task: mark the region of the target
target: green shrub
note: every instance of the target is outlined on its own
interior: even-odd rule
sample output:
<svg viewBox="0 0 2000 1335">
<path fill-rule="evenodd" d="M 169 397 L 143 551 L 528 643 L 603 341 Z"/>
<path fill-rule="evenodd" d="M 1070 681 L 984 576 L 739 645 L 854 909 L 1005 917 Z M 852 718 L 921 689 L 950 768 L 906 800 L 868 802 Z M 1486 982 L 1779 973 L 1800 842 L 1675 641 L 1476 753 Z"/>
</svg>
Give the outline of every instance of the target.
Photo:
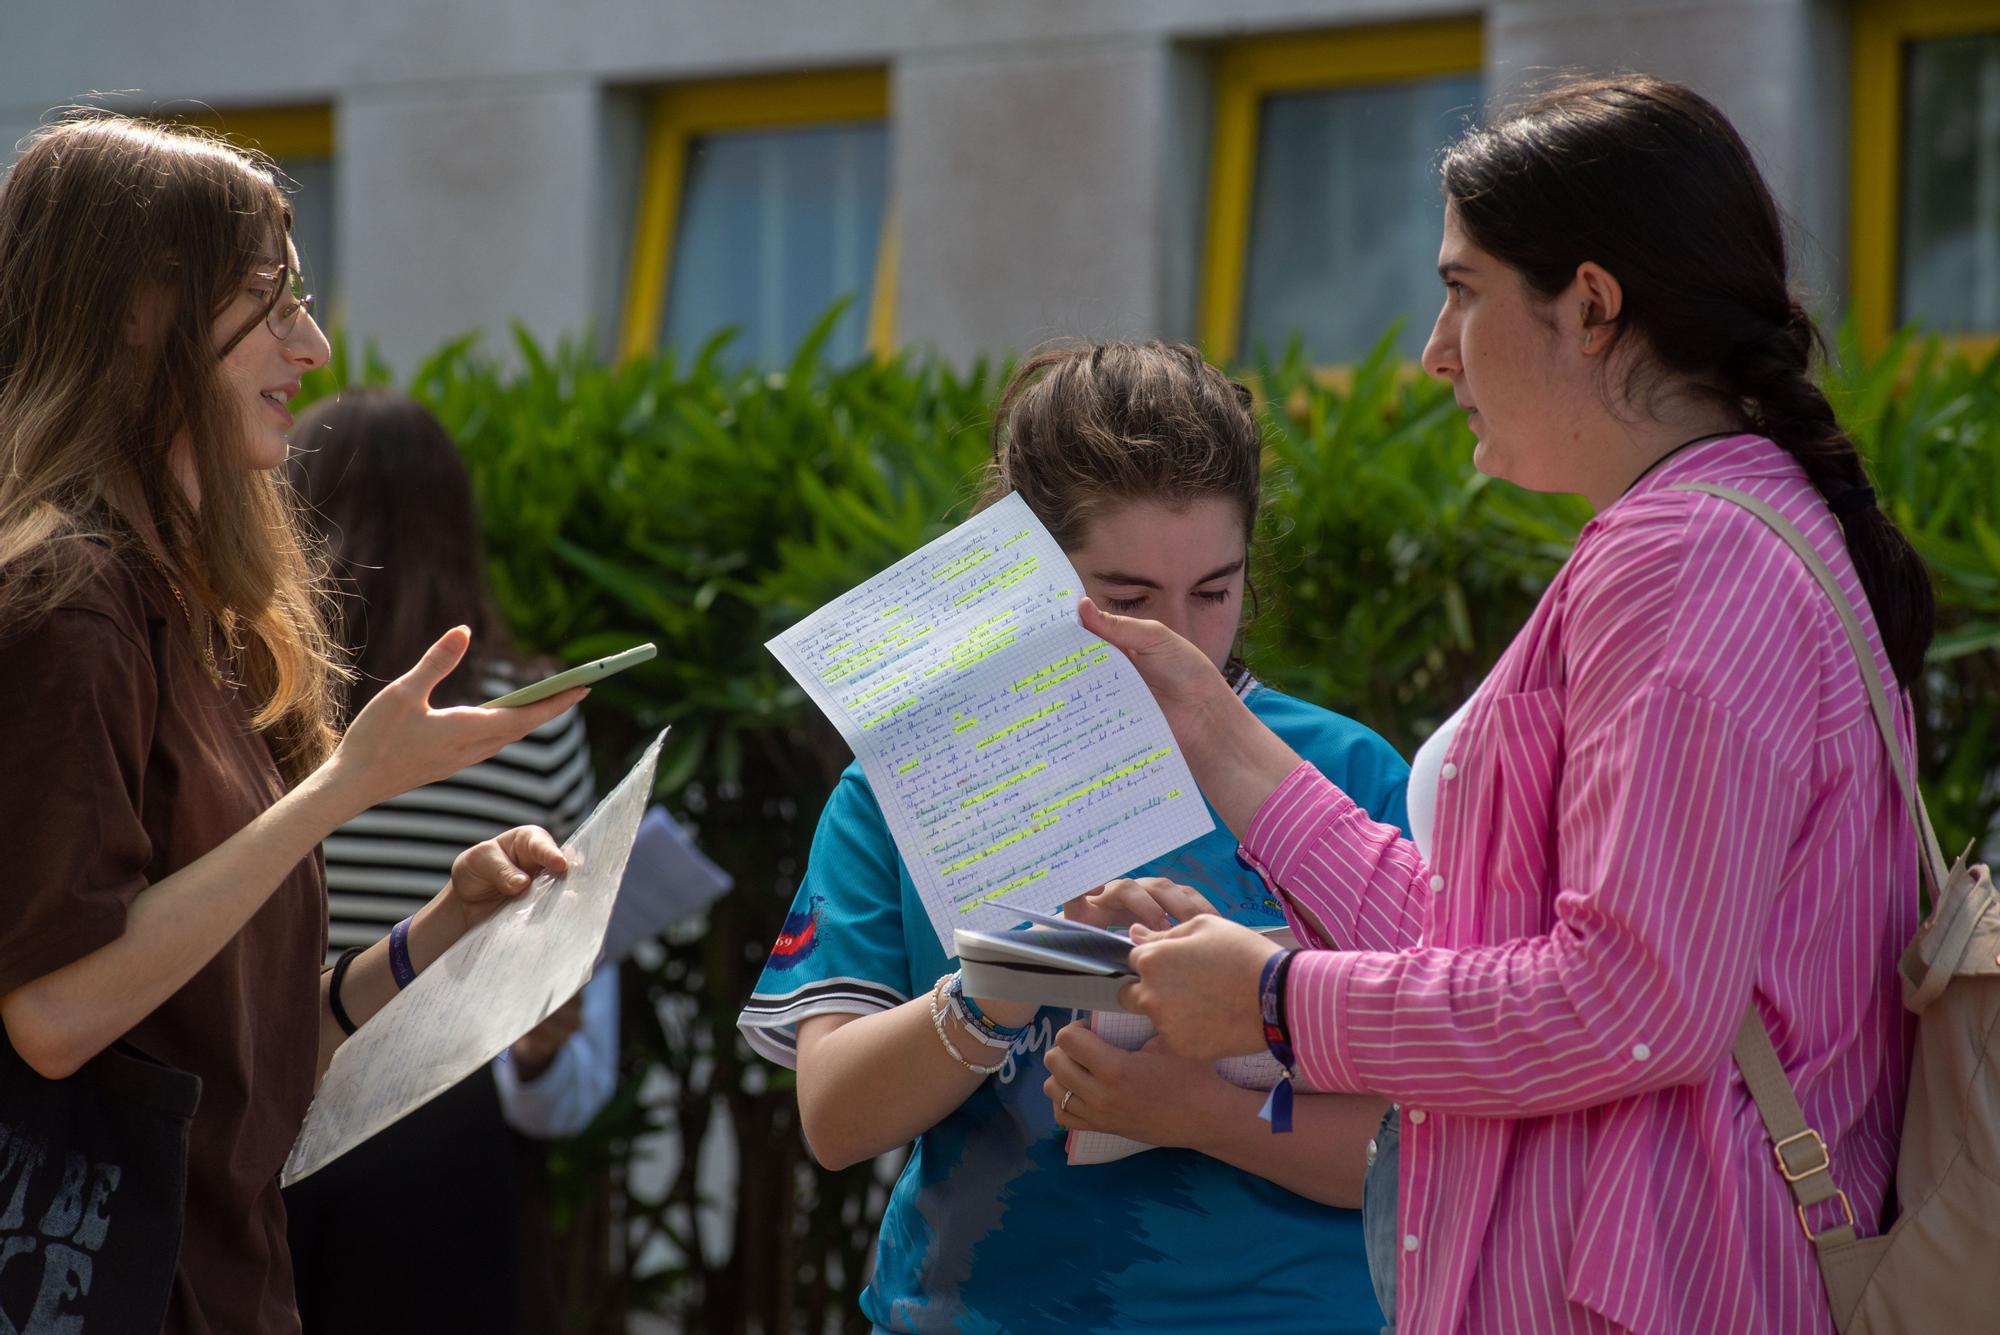
<svg viewBox="0 0 2000 1335">
<path fill-rule="evenodd" d="M 439 352 L 410 381 L 462 443 L 485 513 L 495 591 L 523 646 L 576 661 L 648 638 L 661 644 L 656 661 L 598 687 L 587 709 L 601 767 L 610 777 L 657 727 L 673 726 L 658 789 L 738 882 L 703 922 L 674 935 L 657 967 L 627 970 L 625 1086 L 590 1134 L 559 1151 L 558 1234 L 578 1328 L 620 1331 L 626 1307 L 654 1308 L 702 1331 L 860 1328 L 855 1301 L 886 1192 L 876 1165 L 821 1174 L 803 1154 L 789 1074 L 751 1058 L 733 1027 L 796 885 L 818 810 L 848 753 L 762 644 L 793 621 L 939 533 L 961 514 L 979 463 L 996 374 L 919 360 L 831 367 L 819 356 L 825 323 L 785 369 L 731 370 L 712 343 L 694 356 L 603 367 L 578 343 L 548 351 L 519 336 L 508 366 L 462 341 Z M 1476 686 L 1560 563 L 1588 511 L 1579 499 L 1533 495 L 1475 474 L 1469 437 L 1448 392 L 1393 359 L 1388 338 L 1342 389 L 1324 386 L 1296 358 L 1257 377 L 1272 408 L 1272 507 L 1259 543 L 1262 607 L 1249 633 L 1249 657 L 1265 678 L 1373 724 L 1406 753 Z M 1924 761 L 1933 813 L 1952 848 L 1995 829 L 2000 759 L 2000 360 L 1975 366 L 1901 343 L 1877 359 L 1847 358 L 1831 378 L 1837 404 L 1871 458 L 1886 501 L 1936 572 L 1942 633 L 1932 654 Z M 629 1176 L 635 1141 L 652 1132 L 685 1147 L 663 1191 L 643 1192 Z M 700 1154 L 738 1146 L 734 1202 L 703 1199 Z M 388 378 L 380 365 L 349 366 L 345 356 L 313 386 Z M 720 1246 L 700 1220 L 727 1223 Z"/>
</svg>

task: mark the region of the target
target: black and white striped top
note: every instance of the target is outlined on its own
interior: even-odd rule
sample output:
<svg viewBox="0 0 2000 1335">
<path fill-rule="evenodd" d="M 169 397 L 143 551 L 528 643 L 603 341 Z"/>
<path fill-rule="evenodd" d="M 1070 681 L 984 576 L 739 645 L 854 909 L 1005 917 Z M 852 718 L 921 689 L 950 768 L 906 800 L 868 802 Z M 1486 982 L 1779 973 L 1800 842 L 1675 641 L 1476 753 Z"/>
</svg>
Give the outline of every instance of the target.
<svg viewBox="0 0 2000 1335">
<path fill-rule="evenodd" d="M 447 883 L 454 858 L 467 847 L 520 825 L 540 825 L 561 841 L 567 838 L 590 810 L 596 793 L 581 716 L 572 708 L 490 758 L 443 780 L 394 797 L 346 823 L 325 842 L 329 911 L 328 960 L 351 946 L 366 946 L 385 936 L 395 923 L 417 911 Z M 523 683 L 497 674 L 486 683 L 490 695 L 501 695 Z"/>
</svg>

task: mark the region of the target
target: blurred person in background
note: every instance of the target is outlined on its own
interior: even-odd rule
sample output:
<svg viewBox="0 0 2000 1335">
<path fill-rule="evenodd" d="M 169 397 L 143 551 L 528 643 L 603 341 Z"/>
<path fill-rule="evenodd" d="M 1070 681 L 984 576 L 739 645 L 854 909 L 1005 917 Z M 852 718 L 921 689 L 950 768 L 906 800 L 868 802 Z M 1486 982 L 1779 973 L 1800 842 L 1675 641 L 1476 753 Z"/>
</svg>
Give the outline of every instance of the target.
<svg viewBox="0 0 2000 1335">
<path fill-rule="evenodd" d="M 580 993 L 484 1069 L 286 1192 L 300 1309 L 306 1335 L 351 1335 L 462 1330 L 527 1332 L 554 1329 L 555 1315 L 539 1142 L 582 1132 L 609 1099 L 617 1084 L 618 970 L 605 964 Z M 342 704 L 343 715 L 364 709 L 396 657 L 440 625 L 469 624 L 475 649 L 433 692 L 439 701 L 474 702 L 506 694 L 542 674 L 516 651 L 488 593 L 481 528 L 468 474 L 455 443 L 428 409 L 399 392 L 356 388 L 314 405 L 300 419 L 289 473 L 309 519 L 324 534 L 336 578 L 338 637 L 353 648 L 359 675 Z M 572 708 L 478 764 L 376 806 L 347 822 L 326 841 L 329 958 L 373 943 L 406 914 L 460 843 L 525 821 L 567 839 L 594 803 L 591 759 L 580 714 Z"/>
</svg>

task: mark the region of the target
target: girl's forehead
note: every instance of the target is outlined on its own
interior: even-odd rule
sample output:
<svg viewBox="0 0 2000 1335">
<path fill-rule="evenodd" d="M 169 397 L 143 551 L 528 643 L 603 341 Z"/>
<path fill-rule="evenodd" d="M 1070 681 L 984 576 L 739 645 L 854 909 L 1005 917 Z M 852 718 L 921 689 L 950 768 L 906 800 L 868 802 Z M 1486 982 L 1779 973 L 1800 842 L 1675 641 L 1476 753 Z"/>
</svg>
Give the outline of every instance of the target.
<svg viewBox="0 0 2000 1335">
<path fill-rule="evenodd" d="M 1120 547 L 1129 555 L 1135 555 L 1134 548 L 1153 545 L 1150 540 L 1165 540 L 1160 549 L 1190 555 L 1213 549 L 1241 547 L 1247 540 L 1240 502 L 1217 493 L 1178 503 L 1150 498 L 1134 498 L 1106 506 L 1093 517 L 1083 534 L 1082 549 L 1108 545 Z"/>
</svg>

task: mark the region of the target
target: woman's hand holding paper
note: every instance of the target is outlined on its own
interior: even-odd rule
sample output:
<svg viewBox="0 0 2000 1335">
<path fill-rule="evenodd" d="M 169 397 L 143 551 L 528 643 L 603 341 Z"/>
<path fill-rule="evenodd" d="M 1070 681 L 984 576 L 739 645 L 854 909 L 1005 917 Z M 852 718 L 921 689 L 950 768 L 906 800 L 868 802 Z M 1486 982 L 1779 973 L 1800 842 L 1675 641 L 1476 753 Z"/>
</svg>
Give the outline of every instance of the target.
<svg viewBox="0 0 2000 1335">
<path fill-rule="evenodd" d="M 1055 1109 L 1055 1121 L 1067 1129 L 1106 1132 L 1156 1146 L 1198 1149 L 1226 1121 L 1243 1094 L 1226 1083 L 1209 1062 L 1178 1056 L 1157 1036 L 1135 1052 L 1122 1049 L 1093 1034 L 1087 1021 L 1076 1021 L 1060 1030 L 1045 1058 L 1049 1076 L 1042 1087 Z"/>
<path fill-rule="evenodd" d="M 523 825 L 466 849 L 454 859 L 448 891 L 453 905 L 465 916 L 468 927 L 491 915 L 501 904 L 528 891 L 535 877 L 544 872 L 560 874 L 567 870 L 568 862 L 551 834 L 537 827 Z"/>
<path fill-rule="evenodd" d="M 1120 999 L 1125 1008 L 1147 1015 L 1174 1052 L 1189 1058 L 1208 1059 L 1251 1054 L 1265 1050 L 1258 991 L 1264 961 L 1284 948 L 1269 937 L 1215 915 L 1202 915 L 1161 933 L 1136 925 L 1130 933 L 1135 944 L 1130 959 L 1140 979 L 1122 989 Z"/>
<path fill-rule="evenodd" d="M 1160 622 L 1106 613 L 1087 597 L 1079 603 L 1079 624 L 1120 650 L 1152 692 L 1203 794 L 1223 821 L 1240 839 L 1264 799 L 1301 763 L 1300 756 L 1256 718 L 1234 692 L 1217 667 L 1200 648 Z"/>
<path fill-rule="evenodd" d="M 455 858 L 448 885 L 411 919 L 408 950 L 419 973 L 467 932 L 493 914 L 508 901 L 528 892 L 536 877 L 544 872 L 561 875 L 569 865 L 552 835 L 536 826 L 518 827 L 466 849 Z"/>
</svg>

